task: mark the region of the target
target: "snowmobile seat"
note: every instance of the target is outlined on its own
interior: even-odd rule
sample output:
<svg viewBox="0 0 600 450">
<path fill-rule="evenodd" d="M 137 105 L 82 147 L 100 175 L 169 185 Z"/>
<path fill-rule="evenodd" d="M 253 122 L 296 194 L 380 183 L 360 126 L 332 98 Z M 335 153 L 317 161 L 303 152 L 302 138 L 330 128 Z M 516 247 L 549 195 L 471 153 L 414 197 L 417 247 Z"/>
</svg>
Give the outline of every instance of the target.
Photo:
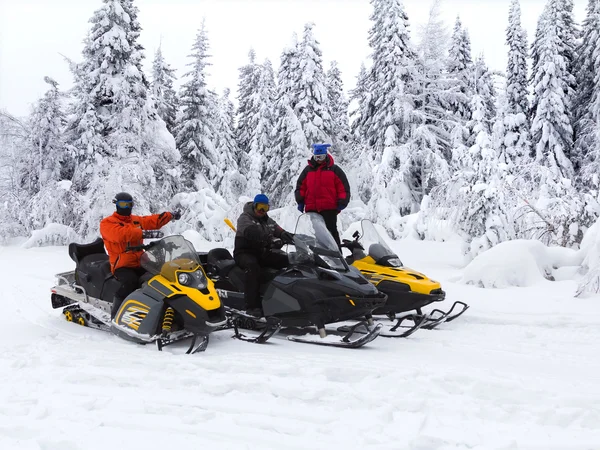
<svg viewBox="0 0 600 450">
<path fill-rule="evenodd" d="M 103 286 L 106 280 L 112 277 L 113 275 L 110 269 L 110 265 L 108 255 L 104 254 L 91 254 L 82 258 L 77 265 L 76 272 L 76 279 L 79 284 L 85 288 L 87 293 L 93 297 L 100 298 Z"/>
<path fill-rule="evenodd" d="M 219 276 L 223 277 L 227 277 L 229 273 L 236 265 L 234 260 L 231 254 L 228 249 L 222 248 L 216 248 L 209 251 L 207 257 L 207 264 L 216 268 Z"/>
<path fill-rule="evenodd" d="M 89 255 L 101 254 L 106 255 L 102 238 L 97 238 L 94 242 L 87 244 L 81 244 L 73 243 L 69 244 L 68 251 L 69 255 L 73 261 L 77 264 L 85 257 Z"/>
</svg>

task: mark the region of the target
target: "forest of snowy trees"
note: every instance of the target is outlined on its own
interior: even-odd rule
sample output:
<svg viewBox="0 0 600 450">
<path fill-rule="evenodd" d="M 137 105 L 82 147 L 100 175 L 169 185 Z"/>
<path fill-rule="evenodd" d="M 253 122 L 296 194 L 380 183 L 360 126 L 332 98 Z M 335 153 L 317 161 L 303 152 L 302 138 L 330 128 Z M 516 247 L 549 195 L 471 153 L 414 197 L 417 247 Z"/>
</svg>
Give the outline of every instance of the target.
<svg viewBox="0 0 600 450">
<path fill-rule="evenodd" d="M 26 119 L 0 111 L 0 239 L 23 236 L 52 225 L 56 241 L 97 236 L 99 220 L 112 211 L 111 199 L 118 190 L 134 194 L 138 214 L 180 208 L 184 213 L 180 226 L 197 229 L 208 238 L 219 238 L 218 220 L 241 199 L 262 191 L 270 196 L 275 207 L 293 206 L 293 183 L 306 163 L 312 142 L 330 142 L 332 155 L 348 174 L 353 194 L 351 205 L 343 214 L 355 220 L 365 216 L 383 225 L 396 238 L 409 226 L 422 239 L 438 239 L 442 228 L 464 238 L 472 256 L 502 241 L 519 238 L 541 239 L 548 244 L 576 247 L 600 213 L 600 0 L 590 0 L 583 24 L 574 22 L 573 0 L 548 0 L 534 34 L 529 40 L 522 26 L 519 0 L 512 0 L 506 18 L 507 70 L 503 73 L 491 72 L 482 55 L 472 55 L 469 33 L 459 18 L 449 26 L 441 20 L 439 0 L 434 1 L 427 24 L 416 34 L 401 0 L 371 0 L 370 56 L 356 76 L 356 86 L 344 86 L 337 63 L 325 68 L 316 29 L 310 23 L 283 48 L 278 62 L 258 61 L 254 50 L 240 63 L 238 89 L 217 93 L 206 83 L 210 67 L 210 36 L 204 24 L 199 27 L 186 67 L 172 68 L 159 47 L 148 75 L 143 70 L 144 50 L 138 41 L 141 28 L 134 0 L 97 0 L 103 3 L 91 18 L 80 61 L 69 61 L 75 86 L 66 92 L 49 76 L 45 78 L 49 88 Z"/>
</svg>

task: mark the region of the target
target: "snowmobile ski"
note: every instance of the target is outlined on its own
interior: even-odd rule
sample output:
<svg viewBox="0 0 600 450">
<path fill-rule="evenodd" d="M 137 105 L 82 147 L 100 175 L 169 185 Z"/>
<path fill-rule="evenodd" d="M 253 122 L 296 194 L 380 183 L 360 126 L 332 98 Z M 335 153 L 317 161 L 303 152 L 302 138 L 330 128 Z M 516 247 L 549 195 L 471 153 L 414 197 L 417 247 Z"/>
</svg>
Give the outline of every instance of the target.
<svg viewBox="0 0 600 450">
<path fill-rule="evenodd" d="M 455 301 L 451 308 L 447 312 L 439 309 L 435 309 L 429 313 L 428 317 L 425 323 L 422 328 L 429 330 L 433 329 L 444 323 L 453 321 L 464 313 L 470 306 L 461 301 Z M 453 314 L 453 312 L 457 305 L 463 306 L 461 310 Z M 434 314 L 439 314 L 438 318 L 434 318 Z"/>
<path fill-rule="evenodd" d="M 350 348 L 359 348 L 372 341 L 380 335 L 382 324 L 377 324 L 371 327 L 366 321 L 362 321 L 348 328 L 347 333 L 343 336 L 332 334 L 322 337 L 318 334 L 311 334 L 300 336 L 287 336 L 288 340 L 295 342 L 335 347 Z M 354 334 L 360 334 L 359 338 L 351 339 Z M 360 330 L 363 327 L 365 331 Z"/>
<path fill-rule="evenodd" d="M 229 321 L 229 325 L 234 331 L 234 338 L 247 342 L 254 343 L 264 343 L 281 330 L 282 323 L 280 319 L 272 316 L 259 318 L 248 314 L 242 311 L 232 308 L 226 307 L 226 311 Z M 243 329 L 254 331 L 258 331 L 262 330 L 258 336 L 249 337 L 238 330 Z"/>
<path fill-rule="evenodd" d="M 411 335 L 424 326 L 427 323 L 428 315 L 408 314 L 399 318 L 395 317 L 389 317 L 388 319 L 393 321 L 396 320 L 395 324 L 391 325 L 381 322 L 385 319 L 372 318 L 372 319 L 382 327 L 380 336 L 385 337 L 397 337 L 404 338 Z M 337 328 L 337 331 L 342 332 L 347 332 L 351 329 L 351 325 L 343 325 Z M 414 323 L 412 326 L 404 325 L 405 320 L 409 320 Z M 361 333 L 365 333 L 366 331 L 359 329 L 354 332 Z"/>
</svg>

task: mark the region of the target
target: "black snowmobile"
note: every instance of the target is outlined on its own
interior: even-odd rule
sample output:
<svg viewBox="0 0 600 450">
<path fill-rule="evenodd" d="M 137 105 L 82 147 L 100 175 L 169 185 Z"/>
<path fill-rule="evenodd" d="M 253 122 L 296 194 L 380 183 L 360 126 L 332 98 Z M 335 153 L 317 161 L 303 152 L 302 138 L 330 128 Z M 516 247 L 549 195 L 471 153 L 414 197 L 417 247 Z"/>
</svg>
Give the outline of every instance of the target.
<svg viewBox="0 0 600 450">
<path fill-rule="evenodd" d="M 427 314 L 423 313 L 422 308 L 430 304 L 443 301 L 446 295 L 439 282 L 429 278 L 424 274 L 404 266 L 398 256 L 390 248 L 378 232 L 372 222 L 366 219 L 361 222 L 362 234 L 357 231 L 353 234 L 354 240 L 343 239 L 342 247 L 347 248 L 353 253 L 346 257 L 346 262 L 354 266 L 382 292 L 388 295 L 388 300 L 384 306 L 375 310 L 372 314 L 386 316 L 389 320 L 396 321 L 394 325 L 382 331 L 382 336 L 395 337 L 407 337 L 420 328 L 432 329 L 445 322 L 449 322 L 457 318 L 467 310 L 469 306 L 464 303 L 456 300 L 448 312 L 436 309 Z M 403 325 L 406 320 L 412 321 L 415 325 L 409 326 Z M 416 311 L 411 314 L 402 314 L 410 311 Z"/>
<path fill-rule="evenodd" d="M 195 353 L 206 349 L 209 333 L 228 327 L 225 311 L 211 281 L 205 276 L 196 251 L 191 243 L 178 234 L 141 246 L 129 248 L 132 250 L 145 250 L 141 258 L 141 265 L 148 273 L 147 279 L 140 288 L 130 294 L 122 303 L 113 320 L 111 320 L 111 308 L 115 292 L 120 288 L 120 282 L 111 274 L 108 256 L 105 252 L 103 242 L 100 238 L 90 244 L 69 244 L 69 255 L 77 265 L 75 271 L 57 274 L 58 283 L 52 290 L 52 308 L 62 308 L 66 319 L 87 326 L 112 332 L 125 339 L 142 344 L 156 342 L 158 349 L 190 337 L 192 341 L 186 353 Z"/>
<path fill-rule="evenodd" d="M 244 313 L 244 271 L 236 265 L 229 251 L 224 248 L 217 248 L 200 255 L 208 277 L 213 280 L 215 287 L 227 309 L 236 313 L 235 325 L 240 328 L 260 330 L 266 320 L 276 318 L 281 321 L 283 333 L 292 341 L 332 346 L 358 348 L 375 339 L 379 334 L 382 325 L 373 325 L 371 312 L 384 305 L 387 297 L 366 280 L 357 269 L 347 264 L 320 215 L 312 213 L 300 215 L 297 223 L 294 238 L 295 252 L 288 252 L 290 266 L 281 270 L 264 269 L 261 283 L 262 309 L 266 318 L 257 319 Z M 326 330 L 326 325 L 350 319 L 361 319 L 341 335 L 336 328 Z M 353 337 L 358 328 L 363 330 L 363 335 L 358 338 Z M 318 334 L 312 329 L 307 330 L 303 327 L 316 327 Z M 275 242 L 274 246 L 280 249 L 283 244 Z M 298 335 L 309 332 L 308 336 Z M 225 221 L 233 228 L 231 222 Z"/>
</svg>

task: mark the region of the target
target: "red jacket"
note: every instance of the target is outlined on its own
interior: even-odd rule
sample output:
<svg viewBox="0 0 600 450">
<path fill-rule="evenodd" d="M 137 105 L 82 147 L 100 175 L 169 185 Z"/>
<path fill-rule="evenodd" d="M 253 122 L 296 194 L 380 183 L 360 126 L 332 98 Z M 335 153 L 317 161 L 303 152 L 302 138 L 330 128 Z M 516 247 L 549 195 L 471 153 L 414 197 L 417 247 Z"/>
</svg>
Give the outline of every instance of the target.
<svg viewBox="0 0 600 450">
<path fill-rule="evenodd" d="M 140 267 L 140 258 L 143 252 L 141 251 L 134 251 L 126 252 L 127 245 L 134 246 L 138 246 L 143 243 L 142 234 L 142 230 L 152 230 L 159 229 L 170 221 L 172 217 L 171 213 L 165 212 L 158 214 L 146 216 L 125 216 L 115 213 L 105 218 L 100 223 L 100 231 L 106 248 L 108 253 L 112 272 L 121 267 Z"/>
<path fill-rule="evenodd" d="M 340 167 L 334 164 L 333 156 L 327 155 L 326 159 L 322 164 L 318 164 L 313 158 L 311 158 L 299 177 L 296 185 L 295 196 L 297 203 L 304 203 L 306 212 L 316 211 L 317 212 L 328 210 L 339 210 L 343 209 L 347 206 L 350 199 L 350 188 L 346 175 Z"/>
</svg>

